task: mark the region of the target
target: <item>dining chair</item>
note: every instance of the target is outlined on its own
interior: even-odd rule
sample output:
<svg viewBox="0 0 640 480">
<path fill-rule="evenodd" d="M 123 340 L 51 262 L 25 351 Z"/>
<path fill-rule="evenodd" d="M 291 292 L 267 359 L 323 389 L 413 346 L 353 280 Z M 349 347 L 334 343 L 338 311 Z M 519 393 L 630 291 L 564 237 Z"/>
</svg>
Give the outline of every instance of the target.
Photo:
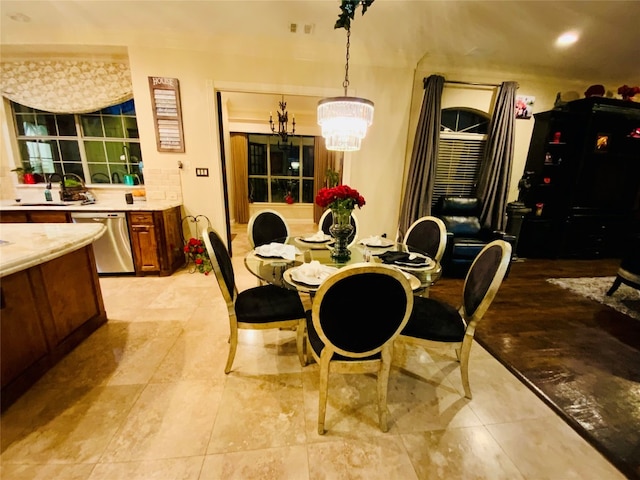
<svg viewBox="0 0 640 480">
<path fill-rule="evenodd" d="M 476 327 L 495 297 L 510 265 L 511 255 L 511 245 L 503 240 L 496 240 L 487 244 L 476 257 L 467 273 L 463 288 L 461 305 L 457 308 L 447 303 L 431 298 L 415 297 L 411 317 L 399 336 L 397 341 L 404 341 L 426 347 L 448 344 L 454 347 L 460 366 L 461 375 L 465 396 L 470 399 L 472 398 L 468 374 L 469 357 Z"/>
<path fill-rule="evenodd" d="M 298 292 L 273 285 L 266 285 L 250 288 L 241 292 L 237 290 L 232 262 L 226 246 L 215 230 L 207 226 L 202 232 L 202 237 L 212 263 L 213 269 L 223 297 L 227 304 L 230 328 L 229 347 L 229 352 L 225 370 L 226 375 L 230 372 L 238 345 L 238 329 L 296 329 L 296 340 L 298 356 L 302 366 L 306 364 L 304 352 L 305 310 Z"/>
<path fill-rule="evenodd" d="M 421 252 L 426 254 L 440 263 L 445 251 L 447 240 L 447 231 L 444 222 L 439 218 L 432 216 L 423 216 L 412 223 L 405 234 L 403 241 L 403 245 L 406 251 L 410 251 L 412 246 Z"/>
<path fill-rule="evenodd" d="M 289 227 L 284 217 L 277 211 L 270 209 L 264 209 L 255 213 L 249 220 L 247 228 L 248 238 L 250 245 L 252 249 L 258 246 L 271 243 L 275 240 L 289 237 L 290 233 Z"/>
<path fill-rule="evenodd" d="M 318 434 L 324 434 L 328 390 L 329 372 L 346 374 L 365 373 L 377 373 L 377 388 L 379 423 L 381 431 L 387 431 L 387 387 L 391 362 L 393 341 L 407 323 L 414 299 L 409 282 L 401 272 L 389 266 L 359 263 L 342 268 L 327 278 L 318 289 L 311 310 L 307 311 L 307 349 L 320 365 L 318 426 Z"/>
<path fill-rule="evenodd" d="M 325 234 L 330 235 L 329 229 L 333 223 L 333 218 L 332 214 L 331 209 L 326 209 L 320 218 L 318 223 L 319 227 Z M 357 217 L 353 211 L 351 213 L 350 222 L 354 229 L 348 238 L 348 247 L 351 247 L 355 245 L 357 240 L 358 230 L 359 227 Z"/>
</svg>

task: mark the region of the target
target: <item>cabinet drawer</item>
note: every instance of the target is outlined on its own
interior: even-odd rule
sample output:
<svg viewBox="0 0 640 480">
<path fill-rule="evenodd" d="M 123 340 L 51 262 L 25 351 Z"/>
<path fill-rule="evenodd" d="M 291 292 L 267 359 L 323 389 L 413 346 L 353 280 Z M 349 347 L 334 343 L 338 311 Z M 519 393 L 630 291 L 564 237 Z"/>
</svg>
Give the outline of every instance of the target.
<svg viewBox="0 0 640 480">
<path fill-rule="evenodd" d="M 135 213 L 130 213 L 130 221 L 132 225 L 154 225 L 154 218 L 152 212 L 137 212 Z"/>
</svg>

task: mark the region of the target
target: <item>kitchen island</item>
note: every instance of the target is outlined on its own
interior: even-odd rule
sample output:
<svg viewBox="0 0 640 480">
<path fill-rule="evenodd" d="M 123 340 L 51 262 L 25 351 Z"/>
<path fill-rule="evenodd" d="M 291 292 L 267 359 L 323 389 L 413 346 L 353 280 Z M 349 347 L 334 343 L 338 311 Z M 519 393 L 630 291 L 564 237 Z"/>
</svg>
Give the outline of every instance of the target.
<svg viewBox="0 0 640 480">
<path fill-rule="evenodd" d="M 1 411 L 5 410 L 48 370 L 107 320 L 95 264 L 92 243 L 106 232 L 105 226 L 98 224 L 4 224 L 0 225 L 0 347 Z"/>
</svg>

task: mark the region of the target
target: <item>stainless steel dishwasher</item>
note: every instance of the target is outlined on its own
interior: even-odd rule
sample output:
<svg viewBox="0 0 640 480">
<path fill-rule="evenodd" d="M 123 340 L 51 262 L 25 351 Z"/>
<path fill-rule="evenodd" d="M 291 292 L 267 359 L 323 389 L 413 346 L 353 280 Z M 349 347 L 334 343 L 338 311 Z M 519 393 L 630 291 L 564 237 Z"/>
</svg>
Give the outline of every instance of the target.
<svg viewBox="0 0 640 480">
<path fill-rule="evenodd" d="M 97 270 L 99 274 L 113 273 L 129 273 L 135 271 L 133 262 L 131 244 L 128 229 L 126 216 L 124 212 L 109 213 L 95 212 L 73 212 L 71 216 L 74 223 L 103 223 L 107 228 L 106 233 L 93 243 L 95 257 L 97 266 Z"/>
</svg>

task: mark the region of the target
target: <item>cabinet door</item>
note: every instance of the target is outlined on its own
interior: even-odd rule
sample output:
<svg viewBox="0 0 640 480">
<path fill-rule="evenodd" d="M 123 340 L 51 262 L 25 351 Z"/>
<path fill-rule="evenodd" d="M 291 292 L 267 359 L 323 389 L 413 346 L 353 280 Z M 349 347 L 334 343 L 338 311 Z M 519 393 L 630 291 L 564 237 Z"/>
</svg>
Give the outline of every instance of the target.
<svg viewBox="0 0 640 480">
<path fill-rule="evenodd" d="M 27 212 L 17 211 L 4 211 L 0 213 L 0 223 L 27 223 L 28 221 Z"/>
<path fill-rule="evenodd" d="M 69 215 L 67 212 L 53 211 L 44 212 L 42 211 L 30 211 L 29 216 L 30 222 L 35 223 L 69 223 Z"/>
<path fill-rule="evenodd" d="M 132 241 L 134 252 L 134 260 L 137 272 L 156 272 L 160 270 L 156 234 L 156 228 L 152 225 L 131 225 Z"/>
<path fill-rule="evenodd" d="M 48 352 L 48 346 L 39 316 L 38 306 L 30 283 L 27 271 L 22 271 L 2 278 L 1 293 L 0 351 L 1 383 L 3 388 L 29 367 L 40 360 L 45 358 Z"/>
</svg>

